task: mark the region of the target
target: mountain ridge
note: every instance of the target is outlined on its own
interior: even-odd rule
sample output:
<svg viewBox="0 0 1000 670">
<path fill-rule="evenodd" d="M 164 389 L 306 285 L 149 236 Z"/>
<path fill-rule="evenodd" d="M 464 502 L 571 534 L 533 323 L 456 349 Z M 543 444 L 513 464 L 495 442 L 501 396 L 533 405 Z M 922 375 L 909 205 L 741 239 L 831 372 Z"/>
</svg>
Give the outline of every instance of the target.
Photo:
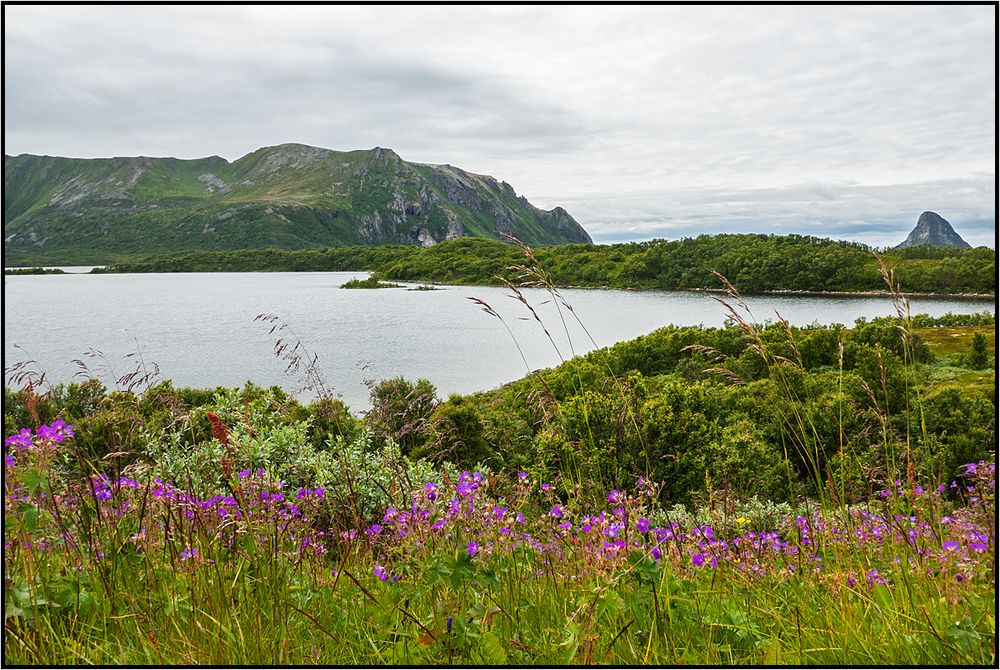
<svg viewBox="0 0 1000 670">
<path fill-rule="evenodd" d="M 364 244 L 405 244 L 427 246 L 458 237 L 483 237 L 501 239 L 510 234 L 530 244 L 593 243 L 586 231 L 561 207 L 543 211 L 516 193 L 510 184 L 447 164 L 438 165 L 407 162 L 390 149 L 338 151 L 296 143 L 287 143 L 255 150 L 231 162 L 219 156 L 191 159 L 142 156 L 80 159 L 26 154 L 4 157 L 4 263 L 109 262 L 159 253 L 193 250 L 229 250 L 271 247 L 297 249 Z"/>
</svg>

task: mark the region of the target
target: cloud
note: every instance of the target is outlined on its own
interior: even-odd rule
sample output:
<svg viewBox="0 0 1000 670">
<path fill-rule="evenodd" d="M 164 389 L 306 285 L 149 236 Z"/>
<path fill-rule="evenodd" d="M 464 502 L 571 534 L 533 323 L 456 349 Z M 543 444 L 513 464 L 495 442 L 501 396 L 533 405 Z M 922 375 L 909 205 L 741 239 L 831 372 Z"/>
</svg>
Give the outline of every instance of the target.
<svg viewBox="0 0 1000 670">
<path fill-rule="evenodd" d="M 995 220 L 995 10 L 987 6 L 596 7 L 210 6 L 10 6 L 5 7 L 5 140 L 7 151 L 90 157 L 117 155 L 223 156 L 233 160 L 261 146 L 293 141 L 336 149 L 391 147 L 407 160 L 451 164 L 504 179 L 540 207 L 565 206 L 599 241 L 684 230 L 718 231 L 748 226 L 810 234 L 822 226 L 865 240 L 909 229 L 921 209 L 935 209 L 954 222 Z M 980 223 L 969 235 L 992 238 Z"/>
</svg>

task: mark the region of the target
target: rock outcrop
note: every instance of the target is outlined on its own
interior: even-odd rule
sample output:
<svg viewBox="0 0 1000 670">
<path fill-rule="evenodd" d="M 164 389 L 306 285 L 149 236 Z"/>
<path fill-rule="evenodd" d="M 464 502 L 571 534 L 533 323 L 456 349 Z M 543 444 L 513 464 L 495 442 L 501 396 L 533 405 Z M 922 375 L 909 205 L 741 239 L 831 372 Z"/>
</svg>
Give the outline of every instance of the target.
<svg viewBox="0 0 1000 670">
<path fill-rule="evenodd" d="M 920 216 L 916 225 L 903 242 L 893 248 L 898 249 L 921 245 L 926 245 L 942 247 L 972 248 L 953 228 L 949 222 L 935 212 L 925 211 Z"/>
</svg>

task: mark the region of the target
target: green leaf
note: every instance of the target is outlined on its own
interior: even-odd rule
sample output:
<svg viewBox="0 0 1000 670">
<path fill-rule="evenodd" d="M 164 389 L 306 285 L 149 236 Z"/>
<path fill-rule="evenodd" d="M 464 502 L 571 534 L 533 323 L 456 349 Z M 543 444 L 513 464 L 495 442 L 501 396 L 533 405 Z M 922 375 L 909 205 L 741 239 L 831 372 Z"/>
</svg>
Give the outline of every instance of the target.
<svg viewBox="0 0 1000 670">
<path fill-rule="evenodd" d="M 41 471 L 34 467 L 28 467 L 21 474 L 21 482 L 28 488 L 29 494 L 33 494 L 38 488 L 48 493 L 48 488 L 45 482 L 45 478 Z"/>
<path fill-rule="evenodd" d="M 37 530 L 39 518 L 39 512 L 37 507 L 32 504 L 21 504 L 18 509 L 18 514 L 24 527 L 29 533 L 33 533 Z"/>
<path fill-rule="evenodd" d="M 634 569 L 642 581 L 653 583 L 658 583 L 660 579 L 660 568 L 654 560 L 648 556 L 639 553 L 637 559 L 632 562 Z"/>
<path fill-rule="evenodd" d="M 507 662 L 507 655 L 498 637 L 490 631 L 485 631 L 481 637 L 481 652 L 484 660 L 487 664 L 494 665 L 505 665 Z"/>
<path fill-rule="evenodd" d="M 950 642 L 951 642 L 962 651 L 964 655 L 972 655 L 977 647 L 976 641 L 980 639 L 980 635 L 975 629 L 969 618 L 964 618 L 962 621 L 953 623 L 948 630 L 946 636 Z"/>
<path fill-rule="evenodd" d="M 608 612 L 614 615 L 619 614 L 625 610 L 625 603 L 621 596 L 615 591 L 610 591 L 599 596 L 596 601 L 596 616 L 600 617 L 603 612 Z"/>
</svg>

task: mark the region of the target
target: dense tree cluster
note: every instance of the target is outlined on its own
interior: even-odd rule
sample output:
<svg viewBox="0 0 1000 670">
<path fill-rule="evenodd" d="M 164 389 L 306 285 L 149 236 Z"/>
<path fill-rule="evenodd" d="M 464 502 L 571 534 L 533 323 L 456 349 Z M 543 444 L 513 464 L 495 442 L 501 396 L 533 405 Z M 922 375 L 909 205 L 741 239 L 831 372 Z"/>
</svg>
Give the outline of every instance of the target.
<svg viewBox="0 0 1000 670">
<path fill-rule="evenodd" d="M 715 272 L 725 276 L 743 292 L 784 291 L 822 292 L 831 291 L 880 291 L 887 288 L 875 251 L 865 245 L 797 235 L 726 234 L 677 240 L 609 245 L 571 244 L 537 248 L 533 253 L 556 285 L 670 289 L 715 289 L 721 286 Z M 517 246 L 480 238 L 463 238 L 424 248 L 397 246 L 345 247 L 297 251 L 270 249 L 224 252 L 193 252 L 152 258 L 145 262 L 114 265 L 111 272 L 306 271 L 370 270 L 385 278 L 449 284 L 497 284 L 497 275 L 512 275 L 510 268 L 525 263 L 525 256 Z M 930 247 L 916 247 L 880 254 L 887 268 L 907 292 L 995 294 L 996 288 L 996 252 L 985 247 L 970 249 L 941 249 Z"/>
</svg>

